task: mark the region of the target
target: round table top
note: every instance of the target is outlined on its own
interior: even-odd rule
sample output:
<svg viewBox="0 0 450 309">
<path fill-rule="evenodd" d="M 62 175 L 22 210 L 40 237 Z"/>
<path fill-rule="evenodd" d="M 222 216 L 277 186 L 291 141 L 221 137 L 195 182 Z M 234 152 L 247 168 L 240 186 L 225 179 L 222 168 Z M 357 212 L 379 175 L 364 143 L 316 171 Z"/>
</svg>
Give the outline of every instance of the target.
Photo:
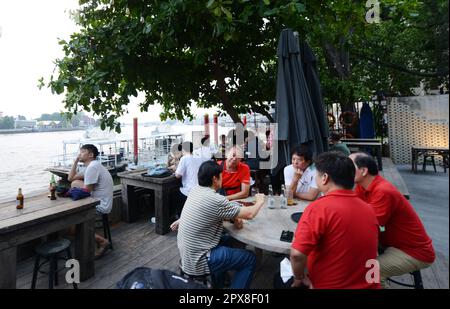
<svg viewBox="0 0 450 309">
<path fill-rule="evenodd" d="M 289 254 L 291 243 L 279 240 L 283 230 L 295 232 L 297 225 L 291 218 L 292 213 L 303 212 L 309 202 L 300 200 L 295 200 L 297 205 L 290 206 L 286 209 L 281 209 L 279 205 L 279 197 L 274 195 L 275 203 L 275 208 L 271 209 L 267 207 L 267 196 L 266 198 L 266 202 L 254 219 L 250 220 L 244 220 L 243 229 L 236 229 L 233 224 L 227 221 L 224 222 L 224 229 L 234 238 L 246 244 L 268 251 L 285 254 Z M 254 202 L 254 197 L 250 197 L 248 198 L 241 201 Z"/>
</svg>

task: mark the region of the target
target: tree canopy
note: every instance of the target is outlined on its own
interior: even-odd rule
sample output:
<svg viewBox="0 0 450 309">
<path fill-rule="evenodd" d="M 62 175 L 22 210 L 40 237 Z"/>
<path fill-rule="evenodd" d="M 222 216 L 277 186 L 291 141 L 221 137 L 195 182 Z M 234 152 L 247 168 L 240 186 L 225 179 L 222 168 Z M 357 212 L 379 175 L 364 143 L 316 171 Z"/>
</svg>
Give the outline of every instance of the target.
<svg viewBox="0 0 450 309">
<path fill-rule="evenodd" d="M 437 85 L 448 77 L 448 59 L 446 70 L 442 54 L 448 53 L 448 44 L 438 41 L 442 34 L 434 31 L 436 26 L 448 32 L 448 15 L 434 20 L 422 13 L 439 15 L 448 5 L 447 1 L 433 1 L 424 6 L 418 1 L 382 0 L 381 23 L 369 24 L 365 19 L 367 9 L 362 1 L 266 0 L 255 1 L 243 0 L 211 0 L 207 1 L 187 0 L 150 1 L 138 0 L 80 0 L 80 9 L 73 15 L 81 30 L 71 35 L 69 41 L 59 41 L 66 55 L 56 61 L 57 70 L 47 84 L 55 94 L 65 94 L 64 104 L 68 113 L 76 113 L 81 110 L 91 111 L 101 117 L 101 126 L 120 129 L 117 119 L 125 113 L 131 97 L 143 93 L 145 99 L 139 103 L 141 111 L 149 111 L 156 102 L 163 106 L 162 120 L 193 118 L 189 108 L 194 102 L 200 107 L 215 107 L 231 116 L 235 123 L 239 121 L 239 114 L 251 111 L 268 115 L 269 102 L 275 98 L 277 60 L 276 51 L 280 31 L 285 28 L 292 28 L 313 47 L 319 57 L 319 70 L 326 101 L 344 103 L 368 98 L 378 89 L 403 94 L 411 87 L 417 86 L 417 81 L 427 78 Z M 434 43 L 429 43 L 429 33 L 434 35 Z"/>
</svg>

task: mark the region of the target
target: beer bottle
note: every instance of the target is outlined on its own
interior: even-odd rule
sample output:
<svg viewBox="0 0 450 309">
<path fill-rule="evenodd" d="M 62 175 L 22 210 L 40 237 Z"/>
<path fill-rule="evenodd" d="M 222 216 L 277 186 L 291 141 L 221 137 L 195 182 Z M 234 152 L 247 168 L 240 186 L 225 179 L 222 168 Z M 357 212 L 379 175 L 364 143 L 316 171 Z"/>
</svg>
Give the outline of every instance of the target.
<svg viewBox="0 0 450 309">
<path fill-rule="evenodd" d="M 285 185 L 283 184 L 282 186 L 280 198 L 280 208 L 282 209 L 286 209 L 287 207 L 287 198 L 285 192 L 286 192 L 285 189 Z"/>
<path fill-rule="evenodd" d="M 19 209 L 23 209 L 24 203 L 24 197 L 22 193 L 22 189 L 20 187 L 18 190 L 18 194 L 16 198 L 16 208 Z"/>
<path fill-rule="evenodd" d="M 50 198 L 51 200 L 55 200 L 56 198 L 56 182 L 53 174 L 51 175 L 50 188 Z"/>
</svg>

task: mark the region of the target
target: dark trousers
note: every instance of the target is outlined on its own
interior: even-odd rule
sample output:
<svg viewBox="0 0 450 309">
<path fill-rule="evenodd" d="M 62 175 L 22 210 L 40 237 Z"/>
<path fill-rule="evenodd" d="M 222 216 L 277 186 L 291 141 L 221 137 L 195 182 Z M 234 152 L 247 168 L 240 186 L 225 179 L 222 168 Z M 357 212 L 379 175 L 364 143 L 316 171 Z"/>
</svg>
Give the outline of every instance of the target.
<svg viewBox="0 0 450 309">
<path fill-rule="evenodd" d="M 187 195 L 186 197 L 180 190 L 177 190 L 177 192 L 175 197 L 176 215 L 177 213 L 178 217 L 180 216 L 185 203 L 187 199 Z"/>
<path fill-rule="evenodd" d="M 214 284 L 215 288 L 222 288 L 224 281 L 226 271 L 235 271 L 234 275 L 232 279 L 230 289 L 248 289 L 250 286 L 256 266 L 256 258 L 254 253 L 248 250 L 228 247 L 227 245 L 230 240 L 230 236 L 222 236 L 221 241 L 217 247 L 211 249 L 209 258 L 208 259 L 208 264 Z"/>
</svg>

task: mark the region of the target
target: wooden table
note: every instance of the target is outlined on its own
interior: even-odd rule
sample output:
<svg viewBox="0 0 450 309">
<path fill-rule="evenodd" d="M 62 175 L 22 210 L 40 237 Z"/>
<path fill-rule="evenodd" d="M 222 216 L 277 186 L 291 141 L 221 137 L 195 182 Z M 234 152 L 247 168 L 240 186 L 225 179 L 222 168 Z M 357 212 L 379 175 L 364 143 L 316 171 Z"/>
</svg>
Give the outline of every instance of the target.
<svg viewBox="0 0 450 309">
<path fill-rule="evenodd" d="M 180 187 L 180 181 L 173 175 L 164 178 L 146 177 L 141 175 L 148 170 L 137 170 L 118 173 L 118 175 L 121 179 L 122 189 L 122 219 L 127 222 L 135 222 L 138 218 L 137 206 L 138 204 L 135 188 L 144 188 L 154 190 L 155 194 L 155 212 L 156 224 L 155 233 L 162 235 L 168 233 L 170 230 L 170 220 L 169 222 L 170 211 L 169 196 Z"/>
<path fill-rule="evenodd" d="M 87 198 L 74 201 L 68 198 L 58 198 L 55 200 L 50 200 L 46 193 L 37 196 L 28 198 L 25 195 L 24 208 L 21 210 L 17 210 L 15 201 L 4 202 L 0 204 L 0 289 L 7 288 L 16 288 L 16 272 L 17 246 L 28 241 L 62 230 L 72 225 L 76 225 L 75 245 L 75 259 L 77 259 L 80 265 L 80 280 L 83 281 L 94 275 L 94 264 L 95 244 L 94 240 L 95 230 L 95 206 L 99 204 L 98 200 L 91 198 Z"/>
<path fill-rule="evenodd" d="M 444 170 L 445 173 L 448 166 L 449 152 L 449 148 L 441 147 L 435 147 L 417 146 L 413 146 L 411 149 L 412 158 L 411 162 L 412 166 L 412 171 L 417 174 L 417 168 L 418 160 L 420 156 L 433 155 L 437 155 L 442 156 L 443 160 Z"/>
<path fill-rule="evenodd" d="M 380 171 L 383 169 L 382 156 L 382 144 L 379 140 L 375 139 L 342 139 L 340 140 L 344 143 L 349 147 L 366 148 L 370 148 L 375 151 L 374 152 L 374 156 L 375 156 L 377 160 L 378 168 Z"/>
<path fill-rule="evenodd" d="M 250 220 L 244 220 L 244 224 L 242 229 L 237 229 L 230 222 L 224 221 L 224 229 L 227 230 L 232 237 L 244 243 L 263 250 L 285 254 L 290 254 L 291 243 L 282 241 L 279 239 L 283 230 L 288 230 L 295 233 L 297 223 L 291 219 L 291 215 L 296 212 L 302 212 L 310 202 L 296 200 L 297 205 L 288 207 L 287 209 L 279 209 L 279 196 L 274 196 L 276 209 L 269 209 L 266 204 L 263 207 L 254 219 Z M 253 197 L 248 198 L 244 201 L 254 201 Z"/>
</svg>

